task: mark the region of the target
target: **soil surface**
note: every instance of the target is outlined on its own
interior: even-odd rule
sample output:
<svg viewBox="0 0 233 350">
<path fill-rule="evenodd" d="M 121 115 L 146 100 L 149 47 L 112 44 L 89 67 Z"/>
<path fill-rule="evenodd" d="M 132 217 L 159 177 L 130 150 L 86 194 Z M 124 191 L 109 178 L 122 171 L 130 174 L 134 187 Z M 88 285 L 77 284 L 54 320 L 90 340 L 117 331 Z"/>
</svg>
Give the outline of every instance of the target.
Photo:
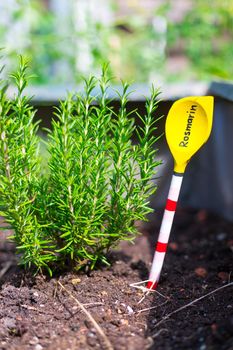
<svg viewBox="0 0 233 350">
<path fill-rule="evenodd" d="M 79 274 L 69 273 L 49 279 L 40 275 L 34 276 L 17 267 L 17 260 L 14 253 L 14 247 L 4 238 L 9 234 L 7 230 L 3 231 L 0 244 L 0 350 L 11 350 L 80 350 L 87 349 L 142 350 L 146 349 L 157 350 L 193 350 L 228 350 L 233 349 L 233 237 L 233 224 L 204 211 L 180 210 L 176 215 L 165 263 L 157 290 L 145 296 L 142 291 L 131 287 L 131 283 L 147 280 L 160 223 L 161 213 L 155 213 L 157 220 L 141 229 L 142 234 L 133 245 L 123 242 L 118 250 L 111 254 L 111 267 L 103 267 L 88 274 L 83 273 Z"/>
</svg>

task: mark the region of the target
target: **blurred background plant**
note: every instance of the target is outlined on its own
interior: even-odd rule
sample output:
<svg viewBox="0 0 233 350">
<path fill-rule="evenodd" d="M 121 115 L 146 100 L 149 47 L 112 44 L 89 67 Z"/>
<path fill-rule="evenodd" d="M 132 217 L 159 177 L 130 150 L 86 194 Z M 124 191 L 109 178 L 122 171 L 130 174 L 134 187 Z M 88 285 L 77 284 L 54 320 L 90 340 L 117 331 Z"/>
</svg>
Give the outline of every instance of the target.
<svg viewBox="0 0 233 350">
<path fill-rule="evenodd" d="M 80 82 L 82 76 L 87 76 L 91 73 L 97 75 L 101 66 L 106 61 L 111 62 L 111 74 L 117 78 L 138 82 L 152 82 L 160 84 L 166 82 L 188 80 L 232 79 L 233 67 L 231 63 L 233 58 L 233 49 L 232 45 L 233 37 L 233 4 L 231 0 L 179 0 L 175 1 L 167 0 L 147 0 L 143 1 L 135 0 L 68 0 L 10 0 L 0 3 L 0 38 L 1 46 L 5 48 L 9 70 L 14 69 L 16 62 L 16 54 L 25 54 L 29 56 L 33 73 L 37 75 L 34 83 L 41 84 L 71 84 Z"/>
<path fill-rule="evenodd" d="M 183 54 L 187 61 L 187 67 L 184 71 L 186 78 L 210 79 L 215 78 L 219 78 L 232 80 L 233 74 L 233 67 L 231 63 L 233 59 L 233 48 L 232 44 L 233 36 L 233 2 L 230 0 L 196 0 L 181 20 L 175 23 L 170 21 L 168 25 L 167 38 L 167 56 L 170 57 Z"/>
</svg>

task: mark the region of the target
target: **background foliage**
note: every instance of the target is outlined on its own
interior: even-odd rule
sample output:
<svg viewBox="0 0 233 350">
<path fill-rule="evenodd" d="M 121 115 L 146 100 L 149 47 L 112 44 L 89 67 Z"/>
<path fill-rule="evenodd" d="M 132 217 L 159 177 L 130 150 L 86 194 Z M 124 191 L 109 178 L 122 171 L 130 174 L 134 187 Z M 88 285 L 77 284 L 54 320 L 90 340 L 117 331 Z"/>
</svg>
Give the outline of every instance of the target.
<svg viewBox="0 0 233 350">
<path fill-rule="evenodd" d="M 12 66 L 15 66 L 15 53 L 27 54 L 31 59 L 33 72 L 37 75 L 37 84 L 52 83 L 73 83 L 81 81 L 81 76 L 99 72 L 99 67 L 103 62 L 110 61 L 113 77 L 139 82 L 154 81 L 168 81 L 194 79 L 211 79 L 215 78 L 232 79 L 233 39 L 233 6 L 230 0 L 209 0 L 183 1 L 184 6 L 190 4 L 179 19 L 174 19 L 173 13 L 177 12 L 174 1 L 166 0 L 149 13 L 145 11 L 144 5 L 134 5 L 134 11 L 126 15 L 120 12 L 118 2 L 109 0 L 104 2 L 108 5 L 110 19 L 94 16 L 96 10 L 91 11 L 87 8 L 80 16 L 79 0 L 74 0 L 67 2 L 70 7 L 66 20 L 59 18 L 52 8 L 47 8 L 46 2 L 33 0 L 12 0 L 11 10 L 6 9 L 0 21 L 0 35 L 1 45 L 4 46 Z M 178 67 L 177 63 L 181 58 L 185 63 Z M 83 21 L 84 25 L 80 27 L 78 23 Z"/>
<path fill-rule="evenodd" d="M 232 80 L 233 74 L 233 67 L 231 63 L 233 59 L 233 48 L 232 44 L 233 38 L 233 5 L 232 1 L 226 0 L 221 1 L 217 0 L 196 0 L 191 8 L 179 23 L 169 23 L 168 34 L 168 54 L 174 50 L 180 50 L 189 60 L 190 65 L 185 72 L 186 76 L 202 79 L 210 79 L 215 77 Z"/>
</svg>

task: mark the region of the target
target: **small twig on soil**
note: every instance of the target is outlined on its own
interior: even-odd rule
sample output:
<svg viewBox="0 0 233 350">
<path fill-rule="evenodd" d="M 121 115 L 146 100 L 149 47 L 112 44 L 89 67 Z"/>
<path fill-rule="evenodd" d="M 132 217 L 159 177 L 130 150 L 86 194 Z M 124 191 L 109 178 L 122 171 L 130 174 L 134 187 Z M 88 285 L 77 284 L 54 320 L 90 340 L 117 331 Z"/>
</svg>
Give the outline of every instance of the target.
<svg viewBox="0 0 233 350">
<path fill-rule="evenodd" d="M 154 306 L 147 308 L 146 308 L 136 311 L 137 314 L 141 314 L 143 312 L 149 311 L 157 308 L 163 306 L 168 303 L 169 300 L 168 300 L 163 303 L 159 305 Z"/>
<path fill-rule="evenodd" d="M 82 303 L 78 301 L 79 300 L 75 297 L 73 295 L 59 280 L 58 283 L 63 290 L 77 303 L 80 308 L 91 322 L 98 333 L 102 338 L 106 346 L 106 349 L 109 350 L 114 350 L 113 346 L 112 345 L 109 340 L 105 334 L 102 329 L 92 316 L 86 309 Z"/>
<path fill-rule="evenodd" d="M 47 312 L 46 310 L 40 309 L 29 305 L 23 304 L 21 304 L 20 307 L 21 307 L 28 310 L 32 311 L 36 311 L 36 312 L 45 314 L 49 315 L 53 315 L 54 317 L 54 314 L 52 313 Z"/>
<path fill-rule="evenodd" d="M 144 294 L 142 298 L 138 301 L 138 304 L 142 303 L 143 300 L 144 302 L 144 300 L 148 295 L 149 293 L 150 295 L 151 291 L 166 299 L 168 299 L 168 297 L 167 297 L 161 293 L 156 290 L 144 290 L 143 292 Z"/>
<path fill-rule="evenodd" d="M 27 309 L 31 311 L 36 311 L 36 312 L 54 316 L 54 313 L 50 313 L 45 310 L 34 307 L 29 305 L 23 304 L 22 304 L 19 306 L 25 309 Z M 96 306 L 103 305 L 103 303 L 101 302 L 98 302 L 94 303 L 90 303 L 84 304 L 82 305 L 86 307 L 91 306 Z"/>
<path fill-rule="evenodd" d="M 168 329 L 164 328 L 161 328 L 160 330 L 151 336 L 153 339 L 154 339 L 160 335 L 160 334 L 164 332 L 168 332 Z"/>
<path fill-rule="evenodd" d="M 6 265 L 1 269 L 0 274 L 0 280 L 12 265 L 12 261 L 8 261 L 4 264 Z"/>
<path fill-rule="evenodd" d="M 93 303 L 89 303 L 81 304 L 85 307 L 90 306 L 100 306 L 105 304 L 102 302 L 91 302 Z"/>
<path fill-rule="evenodd" d="M 55 285 L 55 289 L 53 293 L 53 298 L 55 299 L 57 295 L 57 291 L 58 287 L 57 286 L 57 282 Z"/>
<path fill-rule="evenodd" d="M 152 289 L 149 289 L 142 285 L 143 284 L 147 283 L 150 280 L 145 280 L 143 281 L 137 282 L 130 284 L 130 288 L 131 287 L 138 289 L 142 291 L 144 295 L 143 296 L 139 301 L 138 304 L 140 304 L 146 297 L 146 296 L 152 292 L 157 294 L 166 299 L 167 299 L 167 297 L 161 293 L 156 290 Z"/>
<path fill-rule="evenodd" d="M 223 289 L 228 287 L 233 286 L 233 282 L 231 282 L 216 289 L 202 296 L 179 308 L 164 316 L 159 322 L 155 324 L 153 328 L 155 328 L 157 327 L 167 320 L 173 315 L 196 303 L 205 298 Z"/>
</svg>

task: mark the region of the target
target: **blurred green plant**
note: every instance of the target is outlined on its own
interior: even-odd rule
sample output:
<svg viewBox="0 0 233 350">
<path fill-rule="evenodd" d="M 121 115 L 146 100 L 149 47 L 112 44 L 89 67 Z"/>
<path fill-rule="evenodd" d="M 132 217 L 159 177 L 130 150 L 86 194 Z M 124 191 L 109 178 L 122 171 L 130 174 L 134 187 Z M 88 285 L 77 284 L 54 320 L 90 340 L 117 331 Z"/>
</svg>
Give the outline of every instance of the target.
<svg viewBox="0 0 233 350">
<path fill-rule="evenodd" d="M 20 263 L 28 267 L 33 265 L 39 270 L 47 269 L 51 275 L 55 269 L 65 269 L 67 266 L 78 269 L 87 264 L 92 269 L 100 261 L 107 263 L 106 254 L 110 248 L 116 245 L 122 240 L 133 240 L 137 232 L 135 225 L 136 220 L 146 220 L 147 214 L 152 211 L 149 205 L 149 197 L 155 192 L 156 187 L 152 180 L 160 162 L 156 160 L 156 152 L 155 145 L 158 138 L 155 136 L 156 124 L 155 114 L 158 104 L 158 91 L 152 87 L 150 98 L 146 102 L 146 115 L 139 115 L 136 110 L 128 111 L 127 104 L 129 93 L 129 84 L 122 83 L 122 92 L 118 92 L 120 104 L 118 111 L 114 111 L 107 97 L 110 82 L 108 78 L 106 65 L 103 69 L 101 79 L 91 77 L 85 81 L 84 93 L 68 96 L 56 110 L 51 130 L 48 130 L 47 148 L 50 156 L 47 165 L 41 162 L 39 148 L 41 141 L 37 134 L 38 124 L 33 121 L 35 111 L 30 105 L 30 98 L 24 95 L 24 90 L 28 82 L 27 73 L 28 63 L 21 56 L 19 69 L 11 77 L 17 88 L 17 92 L 13 100 L 9 100 L 6 95 L 6 83 L 2 80 L 0 92 L 0 194 L 3 207 L 0 213 L 14 230 L 11 238 L 16 244 L 17 251 L 20 255 Z M 141 126 L 136 126 L 134 116 L 136 112 L 141 121 Z M 138 136 L 138 143 L 132 144 L 133 132 Z M 93 90 L 99 86 L 100 94 L 96 97 Z"/>
<path fill-rule="evenodd" d="M 233 2 L 226 0 L 221 1 L 217 0 L 195 0 L 189 10 L 180 22 L 174 23 L 170 22 L 168 28 L 168 53 L 174 50 L 180 51 L 185 56 L 189 58 L 190 66 L 186 72 L 187 76 L 200 79 L 210 79 L 214 77 L 232 80 L 233 74 L 233 67 L 231 63 L 233 59 L 233 48 L 232 44 L 233 38 Z"/>
<path fill-rule="evenodd" d="M 34 0 L 15 0 L 15 6 L 8 10 L 9 14 L 8 23 L 0 23 L 0 38 L 12 67 L 16 66 L 15 54 L 25 54 L 30 58 L 32 71 L 36 75 L 35 84 L 74 83 L 81 82 L 82 76 L 91 72 L 98 72 L 101 65 L 107 61 L 111 62 L 112 76 L 118 80 L 123 79 L 133 81 L 144 81 L 153 80 L 153 76 L 159 71 L 164 63 L 164 54 L 158 50 L 158 44 L 164 34 L 158 34 L 152 24 L 140 15 L 134 16 L 128 20 L 124 18 L 105 23 L 89 11 L 89 5 L 84 7 L 82 15 L 86 24 L 82 27 L 77 27 L 75 14 L 82 9 L 76 9 L 74 0 L 70 4 L 69 24 L 63 22 L 64 31 L 59 30 L 60 23 L 54 12 L 46 7 L 45 3 Z M 111 1 L 113 14 L 117 11 L 117 5 Z M 86 49 L 88 57 L 83 57 L 81 51 Z M 18 40 L 14 41 L 16 31 Z M 80 59 L 86 61 L 80 64 Z M 86 69 L 79 68 L 86 65 Z"/>
<path fill-rule="evenodd" d="M 232 30 L 233 22 L 233 9 L 232 2 L 228 0 L 199 0 L 190 2 L 190 8 L 176 21 L 170 13 L 178 11 L 175 3 L 170 0 L 166 0 L 159 6 L 149 13 L 143 10 L 142 4 L 134 2 L 132 15 L 126 15 L 119 11 L 119 5 L 113 1 L 106 1 L 110 12 L 104 19 L 93 11 L 94 0 L 87 2 L 72 0 L 67 4 L 67 10 L 65 15 L 50 8 L 43 1 L 31 0 L 11 0 L 15 5 L 11 6 L 6 2 L 0 6 L 10 8 L 2 12 L 0 20 L 0 39 L 12 67 L 16 66 L 15 54 L 24 53 L 31 59 L 31 69 L 37 77 L 33 82 L 37 84 L 68 84 L 81 83 L 81 76 L 88 76 L 90 72 L 98 74 L 100 65 L 107 61 L 111 62 L 111 74 L 116 80 L 123 79 L 136 82 L 171 81 L 194 79 L 211 79 L 215 78 L 232 79 L 233 71 L 231 63 L 233 59 L 233 34 Z M 176 55 L 183 58 L 186 63 L 185 67 L 180 67 L 180 71 L 170 70 L 170 64 L 176 65 Z"/>
<path fill-rule="evenodd" d="M 53 62 L 63 53 L 57 49 L 57 43 L 59 40 L 56 35 L 55 26 L 55 19 L 51 11 L 46 8 L 43 3 L 35 0 L 16 0 L 10 4 L 1 4 L 2 10 L 2 15 L 9 15 L 0 20 L 0 31 L 1 45 L 4 50 L 5 55 L 4 56 L 7 62 L 6 69 L 12 70 L 16 69 L 17 63 L 17 55 L 23 54 L 30 58 L 31 64 L 30 69 L 35 74 L 34 82 L 38 84 L 44 84 L 52 81 L 53 71 Z"/>
</svg>

